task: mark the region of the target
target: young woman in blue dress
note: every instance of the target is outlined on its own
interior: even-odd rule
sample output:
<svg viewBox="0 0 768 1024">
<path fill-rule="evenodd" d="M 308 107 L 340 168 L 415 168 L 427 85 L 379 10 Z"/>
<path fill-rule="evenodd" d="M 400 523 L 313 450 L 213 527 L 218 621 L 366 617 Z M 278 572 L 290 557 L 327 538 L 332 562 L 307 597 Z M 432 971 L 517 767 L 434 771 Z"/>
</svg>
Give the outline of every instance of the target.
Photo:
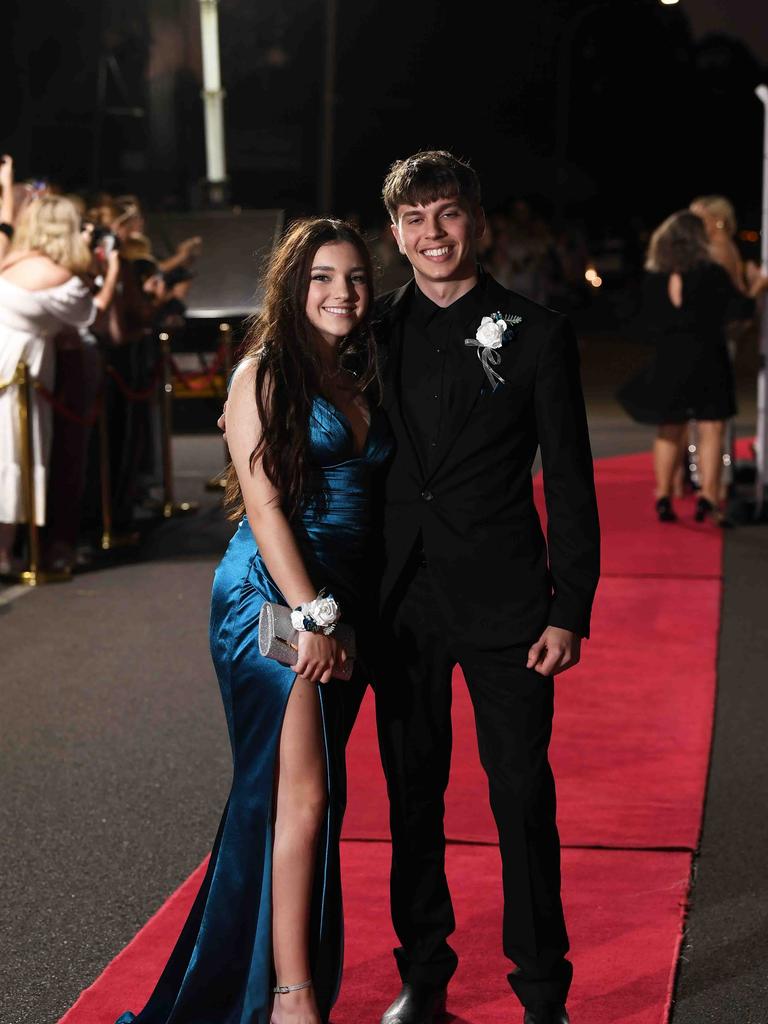
<svg viewBox="0 0 768 1024">
<path fill-rule="evenodd" d="M 335 220 L 313 219 L 294 223 L 272 255 L 265 277 L 263 307 L 248 336 L 243 357 L 232 379 L 227 407 L 227 438 L 232 460 L 227 497 L 240 523 L 214 578 L 211 614 L 211 650 L 222 694 L 233 753 L 233 784 L 203 885 L 169 961 L 146 1007 L 137 1017 L 125 1013 L 117 1024 L 318 1024 L 327 1021 L 340 984 L 343 941 L 339 862 L 339 836 L 345 800 L 344 747 L 347 729 L 347 699 L 356 683 L 332 675 L 346 656 L 333 631 L 339 619 L 356 628 L 359 643 L 372 618 L 374 581 L 370 577 L 373 478 L 392 450 L 386 420 L 378 406 L 376 353 L 368 319 L 372 296 L 371 262 L 363 240 L 351 226 Z M 296 664 L 292 669 L 258 653 L 258 618 L 265 601 L 300 609 Z"/>
</svg>

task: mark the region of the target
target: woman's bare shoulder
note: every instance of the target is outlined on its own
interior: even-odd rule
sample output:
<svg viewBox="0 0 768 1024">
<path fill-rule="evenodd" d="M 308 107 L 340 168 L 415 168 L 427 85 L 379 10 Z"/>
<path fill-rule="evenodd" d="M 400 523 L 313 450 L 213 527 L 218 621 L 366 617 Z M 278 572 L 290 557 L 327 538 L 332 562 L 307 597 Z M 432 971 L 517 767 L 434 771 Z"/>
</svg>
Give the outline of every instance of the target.
<svg viewBox="0 0 768 1024">
<path fill-rule="evenodd" d="M 71 271 L 57 264 L 47 256 L 34 254 L 26 256 L 12 257 L 6 261 L 0 273 L 3 278 L 10 283 L 31 291 L 41 291 L 58 287 L 68 282 L 73 276 Z"/>
<path fill-rule="evenodd" d="M 231 376 L 229 383 L 229 391 L 230 397 L 235 391 L 240 392 L 246 389 L 251 392 L 255 384 L 257 368 L 257 359 L 253 357 L 244 357 L 235 368 Z"/>
</svg>

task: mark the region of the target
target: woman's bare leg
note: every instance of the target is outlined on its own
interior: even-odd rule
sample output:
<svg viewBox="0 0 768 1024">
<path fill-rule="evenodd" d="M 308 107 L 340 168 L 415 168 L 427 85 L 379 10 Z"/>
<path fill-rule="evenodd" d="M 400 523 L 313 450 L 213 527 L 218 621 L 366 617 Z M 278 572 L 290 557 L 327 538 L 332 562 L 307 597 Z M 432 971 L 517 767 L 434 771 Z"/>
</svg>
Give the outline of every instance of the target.
<svg viewBox="0 0 768 1024">
<path fill-rule="evenodd" d="M 714 505 L 718 505 L 720 498 L 720 484 L 722 473 L 722 448 L 725 425 L 723 421 L 698 421 L 699 443 L 699 469 L 701 481 L 701 495 Z"/>
<path fill-rule="evenodd" d="M 310 979 L 309 952 L 309 915 L 318 840 L 327 806 L 326 767 L 317 685 L 297 677 L 288 701 L 281 733 L 276 779 L 275 820 L 272 879 L 273 887 L 273 954 L 278 985 L 295 985 Z M 321 1024 L 312 987 L 295 992 L 275 997 L 272 1019 L 275 1024 Z"/>
<path fill-rule="evenodd" d="M 656 498 L 670 497 L 674 475 L 680 458 L 681 444 L 686 428 L 686 424 L 663 424 L 658 427 L 657 437 L 654 442 L 653 453 L 655 479 L 656 483 Z"/>
</svg>

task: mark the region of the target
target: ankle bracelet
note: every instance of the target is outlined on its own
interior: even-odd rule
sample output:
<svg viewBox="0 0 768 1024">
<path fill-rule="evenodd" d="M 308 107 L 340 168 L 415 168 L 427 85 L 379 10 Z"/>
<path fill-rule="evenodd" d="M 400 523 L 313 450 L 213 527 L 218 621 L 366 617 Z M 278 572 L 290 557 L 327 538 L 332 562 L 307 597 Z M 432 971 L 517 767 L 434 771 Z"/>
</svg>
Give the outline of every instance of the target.
<svg viewBox="0 0 768 1024">
<path fill-rule="evenodd" d="M 273 994 L 284 994 L 308 988 L 312 986 L 312 981 L 311 980 L 292 985 L 284 986 L 277 985 L 273 989 Z"/>
</svg>

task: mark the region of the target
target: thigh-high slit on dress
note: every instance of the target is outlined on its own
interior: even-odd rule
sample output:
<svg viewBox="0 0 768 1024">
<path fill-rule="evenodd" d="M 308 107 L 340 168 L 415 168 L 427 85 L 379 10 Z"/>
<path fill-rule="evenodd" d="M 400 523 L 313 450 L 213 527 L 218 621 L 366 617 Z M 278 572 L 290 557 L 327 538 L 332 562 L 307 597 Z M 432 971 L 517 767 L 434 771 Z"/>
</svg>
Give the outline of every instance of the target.
<svg viewBox="0 0 768 1024">
<path fill-rule="evenodd" d="M 284 712 L 296 677 L 291 669 L 258 654 L 257 623 L 263 602 L 286 603 L 269 574 L 246 518 L 242 520 L 215 574 L 210 619 L 211 650 L 222 696 L 233 755 L 233 782 L 202 886 L 169 960 L 145 1008 L 136 1016 L 129 1012 L 120 1016 L 118 1024 L 268 1024 L 274 983 L 271 894 L 274 773 Z M 291 522 L 313 584 L 330 590 L 342 606 L 342 616 L 362 635 L 371 620 L 375 582 L 365 575 L 371 537 L 371 476 L 390 454 L 391 444 L 384 414 L 374 408 L 363 452 L 356 452 L 350 422 L 332 405 L 320 397 L 314 401 L 310 435 L 312 501 Z M 340 986 L 343 946 L 343 928 L 339 859 L 339 837 L 346 796 L 344 702 L 346 682 L 334 680 L 318 687 L 327 774 L 328 806 L 318 846 L 310 918 L 310 960 L 314 990 L 322 1020 L 327 1020 Z"/>
</svg>

